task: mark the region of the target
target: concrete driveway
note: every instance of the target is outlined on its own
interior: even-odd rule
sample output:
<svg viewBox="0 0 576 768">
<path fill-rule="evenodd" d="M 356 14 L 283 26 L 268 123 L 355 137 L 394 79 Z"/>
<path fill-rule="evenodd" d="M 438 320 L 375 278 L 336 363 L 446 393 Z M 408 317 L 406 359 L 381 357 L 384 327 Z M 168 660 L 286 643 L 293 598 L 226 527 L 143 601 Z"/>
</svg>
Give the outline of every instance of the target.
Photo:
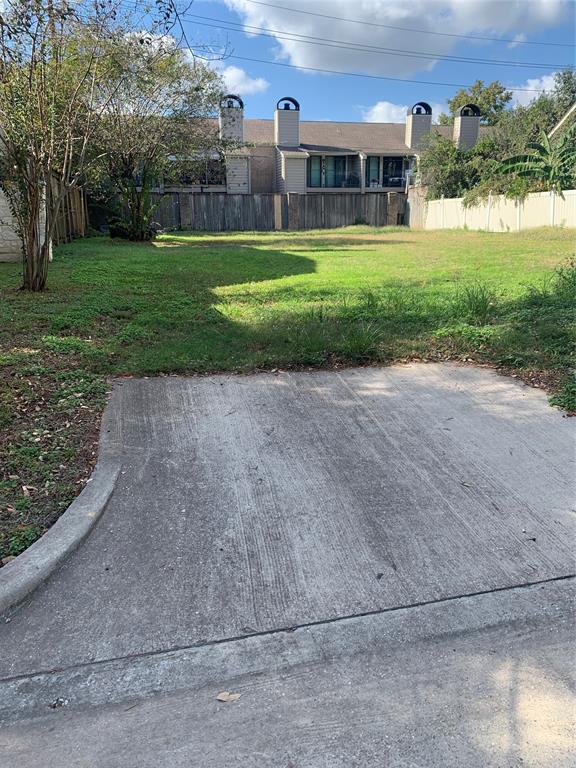
<svg viewBox="0 0 576 768">
<path fill-rule="evenodd" d="M 69 766 L 219 766 L 239 755 L 241 766 L 502 766 L 558 767 L 571 765 L 572 579 L 574 572 L 574 423 L 549 407 L 543 394 L 487 370 L 432 364 L 322 372 L 117 381 L 103 422 L 101 455 L 121 457 L 123 470 L 106 512 L 89 538 L 53 577 L 0 623 L 0 694 L 10 706 L 1 740 L 13 767 L 58 764 Z M 238 702 L 216 702 L 217 691 L 241 689 Z"/>
</svg>

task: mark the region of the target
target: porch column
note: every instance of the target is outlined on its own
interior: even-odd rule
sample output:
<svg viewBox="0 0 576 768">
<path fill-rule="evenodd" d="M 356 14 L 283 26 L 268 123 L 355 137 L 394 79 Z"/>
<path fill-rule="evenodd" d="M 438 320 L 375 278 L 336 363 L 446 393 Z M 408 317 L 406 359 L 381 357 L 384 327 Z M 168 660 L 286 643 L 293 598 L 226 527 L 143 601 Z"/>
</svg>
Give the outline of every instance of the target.
<svg viewBox="0 0 576 768">
<path fill-rule="evenodd" d="M 366 193 L 365 192 L 366 166 L 366 160 L 367 156 L 363 153 L 359 153 L 360 163 L 360 189 L 362 194 Z"/>
</svg>

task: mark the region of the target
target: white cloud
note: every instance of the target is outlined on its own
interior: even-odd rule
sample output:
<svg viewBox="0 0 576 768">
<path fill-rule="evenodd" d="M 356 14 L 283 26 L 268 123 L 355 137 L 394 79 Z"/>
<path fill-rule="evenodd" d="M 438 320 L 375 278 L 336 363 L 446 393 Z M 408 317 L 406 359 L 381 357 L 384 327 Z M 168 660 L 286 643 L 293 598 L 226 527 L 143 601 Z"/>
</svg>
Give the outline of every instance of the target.
<svg viewBox="0 0 576 768">
<path fill-rule="evenodd" d="M 523 84 L 515 86 L 510 86 L 510 90 L 512 91 L 514 104 L 522 106 L 526 106 L 540 94 L 533 91 L 543 90 L 548 91 L 553 90 L 555 84 L 554 73 L 550 73 L 539 78 L 533 78 L 529 79 Z"/>
<path fill-rule="evenodd" d="M 269 86 L 269 82 L 263 78 L 259 77 L 255 78 L 250 77 L 244 69 L 231 65 L 217 68 L 224 82 L 227 91 L 242 96 L 252 95 L 266 91 Z"/>
<path fill-rule="evenodd" d="M 362 114 L 362 118 L 364 122 L 404 122 L 405 120 L 408 107 L 405 105 L 400 105 L 385 101 L 379 101 L 370 107 L 365 108 L 361 108 Z"/>
<path fill-rule="evenodd" d="M 520 43 L 526 42 L 528 36 L 524 33 L 522 32 L 514 36 L 513 41 L 509 43 L 507 47 L 510 49 L 516 48 Z"/>
<path fill-rule="evenodd" d="M 558 24 L 569 17 L 572 0 L 532 0 L 525 2 L 502 0 L 496 4 L 495 0 L 404 0 L 394 3 L 381 0 L 332 0 L 329 4 L 324 0 L 290 0 L 290 6 L 308 13 L 295 13 L 285 9 L 253 4 L 244 0 L 225 0 L 227 5 L 238 13 L 245 24 L 275 30 L 279 34 L 294 33 L 323 39 L 349 42 L 364 49 L 351 50 L 340 45 L 324 46 L 276 37 L 276 57 L 297 66 L 360 72 L 398 77 L 408 77 L 420 71 L 433 69 L 437 56 L 451 53 L 459 38 L 437 36 L 425 33 L 440 31 L 446 33 L 514 37 L 520 42 L 519 36 Z M 414 51 L 416 56 L 410 57 L 381 51 L 367 52 L 366 46 L 392 49 L 403 52 Z M 472 81 L 475 77 L 475 67 L 461 65 L 461 78 Z M 423 30 L 424 34 L 378 26 L 383 24 Z M 492 43 L 469 43 L 477 49 L 494 50 Z M 333 17 L 361 20 L 368 24 L 358 24 Z M 426 59 L 418 56 L 419 52 L 432 54 L 432 58 Z M 325 15 L 322 17 L 307 15 L 311 12 Z M 494 77 L 501 74 L 495 68 Z"/>
<path fill-rule="evenodd" d="M 412 105 L 401 105 L 382 100 L 369 107 L 360 107 L 363 122 L 392 122 L 397 123 L 406 121 L 406 116 L 408 111 Z M 442 104 L 431 104 L 433 117 L 433 122 L 436 122 L 440 114 L 447 111 L 447 106 Z"/>
</svg>

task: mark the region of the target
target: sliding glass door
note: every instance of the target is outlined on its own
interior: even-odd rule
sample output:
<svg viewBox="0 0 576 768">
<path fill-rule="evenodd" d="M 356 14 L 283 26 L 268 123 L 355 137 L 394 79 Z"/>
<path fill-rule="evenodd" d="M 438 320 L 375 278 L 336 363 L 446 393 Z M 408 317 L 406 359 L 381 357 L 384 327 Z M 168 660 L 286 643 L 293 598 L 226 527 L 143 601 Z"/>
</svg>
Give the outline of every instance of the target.
<svg viewBox="0 0 576 768">
<path fill-rule="evenodd" d="M 346 177 L 346 156 L 325 156 L 325 177 L 324 186 L 327 188 L 343 187 Z"/>
<path fill-rule="evenodd" d="M 322 171 L 321 156 L 312 156 L 308 158 L 307 165 L 307 186 L 313 188 L 322 186 Z"/>
<path fill-rule="evenodd" d="M 376 156 L 369 156 L 366 160 L 366 178 L 365 183 L 366 187 L 375 187 L 379 186 L 380 180 L 380 158 Z"/>
</svg>

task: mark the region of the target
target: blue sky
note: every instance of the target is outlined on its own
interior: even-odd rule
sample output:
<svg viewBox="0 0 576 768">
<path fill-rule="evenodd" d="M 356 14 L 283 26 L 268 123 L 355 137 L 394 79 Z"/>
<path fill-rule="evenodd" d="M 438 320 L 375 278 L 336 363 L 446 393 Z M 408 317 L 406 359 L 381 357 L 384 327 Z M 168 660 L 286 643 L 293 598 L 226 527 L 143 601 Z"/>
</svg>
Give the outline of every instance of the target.
<svg viewBox="0 0 576 768">
<path fill-rule="evenodd" d="M 550 85 L 553 73 L 564 65 L 574 65 L 576 0 L 376 0 L 195 0 L 185 14 L 185 25 L 189 41 L 200 50 L 216 53 L 225 47 L 229 56 L 217 63 L 228 89 L 244 97 L 247 117 L 271 117 L 278 98 L 290 95 L 300 100 L 303 119 L 316 120 L 401 121 L 407 107 L 420 100 L 429 101 L 437 114 L 457 88 L 431 82 L 469 84 L 478 78 L 488 81 L 498 79 L 511 88 L 540 89 Z M 361 73 L 399 79 L 392 81 L 325 74 L 249 61 L 245 58 L 312 68 Z M 514 98 L 525 104 L 537 94 L 517 90 Z M 445 57 L 480 60 L 474 62 L 449 60 Z M 266 36 L 251 33 L 269 29 Z M 507 66 L 519 62 L 529 63 L 522 66 Z M 409 80 L 427 81 L 420 85 Z"/>
</svg>

